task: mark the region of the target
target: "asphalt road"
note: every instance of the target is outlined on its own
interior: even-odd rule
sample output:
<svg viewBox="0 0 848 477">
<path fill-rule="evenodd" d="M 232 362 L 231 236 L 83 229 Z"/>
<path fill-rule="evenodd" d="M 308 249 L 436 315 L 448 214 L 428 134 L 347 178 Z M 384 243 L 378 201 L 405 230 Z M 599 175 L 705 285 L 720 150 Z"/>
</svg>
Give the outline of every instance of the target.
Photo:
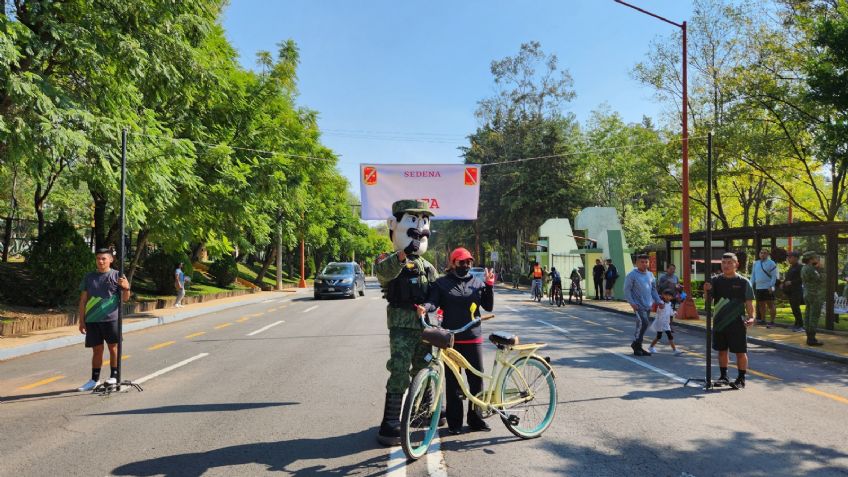
<svg viewBox="0 0 848 477">
<path fill-rule="evenodd" d="M 484 324 L 485 332 L 501 330 L 519 333 L 524 341 L 543 341 L 557 373 L 559 404 L 554 424 L 541 438 L 525 441 L 515 438 L 494 418 L 491 433 L 443 434 L 429 456 L 407 466 L 399 449 L 380 448 L 375 438 L 382 411 L 388 349 L 384 304 L 371 281 L 365 298 L 314 301 L 310 294 L 301 293 L 128 334 L 125 341 L 124 377 L 135 380 L 146 378 L 143 390 L 105 396 L 69 391 L 88 379 L 90 354 L 80 346 L 40 353 L 0 363 L 0 475 L 142 475 L 146 476 L 257 475 L 274 472 L 286 475 L 600 475 L 700 476 L 723 475 L 848 475 L 848 367 L 765 348 L 752 347 L 748 388 L 741 391 L 706 392 L 697 387 L 683 387 L 680 379 L 704 376 L 703 335 L 681 330 L 676 339 L 688 354 L 676 358 L 663 343 L 657 356 L 633 358 L 628 347 L 633 325 L 629 318 L 578 306 L 555 307 L 530 302 L 526 294 L 497 290 L 494 320 Z M 487 345 L 486 366 L 491 366 L 494 349 Z"/>
</svg>

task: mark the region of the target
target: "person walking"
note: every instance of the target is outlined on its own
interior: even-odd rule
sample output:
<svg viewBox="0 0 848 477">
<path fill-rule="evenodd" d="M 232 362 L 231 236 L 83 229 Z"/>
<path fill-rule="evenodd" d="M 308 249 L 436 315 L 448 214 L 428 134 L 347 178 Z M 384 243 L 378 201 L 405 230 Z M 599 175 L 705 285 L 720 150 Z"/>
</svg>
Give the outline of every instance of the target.
<svg viewBox="0 0 848 477">
<path fill-rule="evenodd" d="M 650 352 L 642 348 L 644 335 L 648 327 L 650 311 L 655 304 L 659 310 L 666 306 L 657 292 L 653 274 L 648 270 L 649 258 L 647 254 L 639 254 L 636 259 L 636 267 L 625 276 L 624 291 L 625 299 L 630 305 L 636 316 L 636 324 L 633 341 L 631 345 L 635 356 L 651 356 Z"/>
<path fill-rule="evenodd" d="M 601 300 L 604 295 L 603 290 L 603 283 L 605 271 L 606 271 L 602 262 L 601 259 L 596 259 L 595 264 L 592 270 L 593 276 L 593 280 L 596 300 Z"/>
<path fill-rule="evenodd" d="M 120 338 L 118 330 L 118 315 L 120 303 L 130 299 L 130 285 L 125 277 L 119 276 L 119 272 L 111 268 L 114 258 L 114 251 L 110 248 L 98 248 L 95 253 L 96 271 L 85 274 L 80 286 L 80 295 L 78 311 L 79 331 L 85 335 L 85 348 L 92 348 L 91 379 L 81 386 L 77 391 L 91 391 L 96 387 L 99 381 L 103 360 L 104 342 L 108 345 L 111 373 L 105 384 L 112 385 L 117 384 L 117 345 Z"/>
<path fill-rule="evenodd" d="M 430 289 L 426 302 L 417 307 L 419 317 L 442 308 L 443 314 L 442 326 L 447 329 L 461 328 L 480 315 L 480 309 L 492 311 L 494 302 L 493 293 L 494 276 L 491 270 L 486 269 L 483 282 L 468 272 L 475 261 L 469 251 L 461 247 L 454 250 L 450 256 L 450 267 L 445 275 L 437 279 Z M 477 325 L 466 331 L 456 335 L 453 348 L 465 358 L 473 368 L 483 372 L 483 342 L 481 326 Z M 462 433 L 463 415 L 463 404 L 459 383 L 453 372 L 447 372 L 446 377 L 446 410 L 445 414 L 450 434 L 455 435 Z M 490 427 L 482 418 L 474 407 L 469 404 L 466 421 L 471 431 L 491 431 Z M 465 371 L 469 390 L 472 395 L 478 395 L 482 390 L 483 383 L 481 376 Z"/>
<path fill-rule="evenodd" d="M 605 274 L 605 300 L 613 300 L 613 291 L 615 283 L 619 275 L 616 268 L 611 259 L 607 259 L 606 262 L 607 267 Z"/>
<path fill-rule="evenodd" d="M 788 298 L 795 321 L 791 330 L 795 332 L 805 331 L 803 315 L 801 311 L 801 306 L 803 303 L 803 291 L 801 274 L 802 266 L 799 262 L 800 252 L 796 251 L 791 251 L 788 255 L 788 261 L 790 266 L 785 275 L 782 287 L 785 294 Z"/>
<path fill-rule="evenodd" d="M 653 354 L 657 353 L 655 346 L 661 338 L 663 333 L 666 333 L 669 344 L 675 356 L 681 356 L 683 352 L 677 349 L 674 342 L 671 324 L 673 310 L 671 303 L 675 296 L 675 292 L 665 288 L 660 294 L 665 305 L 663 308 L 657 310 L 653 326 L 656 331 L 656 336 L 649 346 L 648 351 Z"/>
<path fill-rule="evenodd" d="M 748 365 L 747 348 L 747 330 L 754 322 L 754 313 L 753 304 L 754 292 L 750 282 L 737 273 L 738 259 L 734 253 L 725 253 L 722 257 L 721 266 L 722 274 L 714 277 L 704 283 L 705 300 L 713 299 L 713 350 L 717 351 L 720 370 L 720 376 L 714 383 L 718 385 L 729 385 L 737 389 L 745 388 L 745 378 Z M 738 375 L 732 386 L 727 375 L 729 359 L 729 352 L 735 353 Z"/>
<path fill-rule="evenodd" d="M 177 295 L 175 303 L 175 307 L 178 308 L 182 307 L 182 300 L 185 295 L 185 288 L 186 276 L 183 270 L 184 265 L 181 261 L 177 267 L 174 274 L 175 280 L 175 286 L 177 293 Z"/>
<path fill-rule="evenodd" d="M 767 328 L 773 328 L 776 315 L 775 297 L 774 293 L 777 276 L 777 266 L 775 262 L 769 258 L 770 252 L 766 249 L 761 249 L 759 253 L 759 260 L 755 261 L 752 267 L 751 281 L 755 290 L 755 294 L 757 307 L 757 316 L 761 323 L 765 323 L 766 313 L 767 309 L 769 313 L 770 319 L 767 324 Z"/>
<path fill-rule="evenodd" d="M 806 344 L 809 346 L 822 346 L 824 343 L 816 339 L 816 333 L 820 317 L 822 306 L 825 300 L 826 292 L 826 278 L 825 271 L 822 266 L 818 253 L 811 251 L 807 251 L 803 256 L 806 262 L 801 271 L 801 277 L 803 285 L 803 299 L 806 304 L 805 315 L 805 328 L 807 336 Z"/>
</svg>

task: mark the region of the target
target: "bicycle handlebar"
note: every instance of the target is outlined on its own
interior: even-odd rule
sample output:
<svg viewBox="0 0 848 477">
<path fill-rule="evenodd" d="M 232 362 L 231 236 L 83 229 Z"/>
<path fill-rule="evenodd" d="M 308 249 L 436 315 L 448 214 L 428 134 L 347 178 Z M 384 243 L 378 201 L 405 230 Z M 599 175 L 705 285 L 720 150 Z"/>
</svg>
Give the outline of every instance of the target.
<svg viewBox="0 0 848 477">
<path fill-rule="evenodd" d="M 476 317 L 467 324 L 460 328 L 455 330 L 449 330 L 445 329 L 445 331 L 451 334 L 459 334 L 484 321 L 494 318 L 495 316 L 493 313 L 488 315 L 484 315 L 480 317 Z M 426 314 L 420 317 L 422 325 L 426 328 L 435 326 L 427 322 L 426 318 Z"/>
</svg>

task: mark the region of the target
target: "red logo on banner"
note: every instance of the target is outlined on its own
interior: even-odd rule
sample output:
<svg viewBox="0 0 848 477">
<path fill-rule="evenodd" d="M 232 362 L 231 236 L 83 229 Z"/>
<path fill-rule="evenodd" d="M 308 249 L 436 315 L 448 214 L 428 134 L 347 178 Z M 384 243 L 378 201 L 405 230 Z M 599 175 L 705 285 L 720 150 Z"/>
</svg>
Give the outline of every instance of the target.
<svg viewBox="0 0 848 477">
<path fill-rule="evenodd" d="M 464 184 L 471 186 L 477 185 L 478 179 L 478 169 L 475 167 L 466 167 L 464 175 Z"/>
<path fill-rule="evenodd" d="M 372 167 L 365 167 L 363 171 L 363 180 L 366 185 L 375 185 L 377 181 L 377 172 L 376 168 Z"/>
</svg>

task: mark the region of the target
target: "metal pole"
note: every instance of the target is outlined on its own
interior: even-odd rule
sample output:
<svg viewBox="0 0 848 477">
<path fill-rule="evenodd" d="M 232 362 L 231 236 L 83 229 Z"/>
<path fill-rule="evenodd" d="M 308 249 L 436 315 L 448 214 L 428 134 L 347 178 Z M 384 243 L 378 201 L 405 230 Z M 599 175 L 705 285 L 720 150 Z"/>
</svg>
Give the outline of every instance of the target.
<svg viewBox="0 0 848 477">
<path fill-rule="evenodd" d="M 122 131 L 121 170 L 120 201 L 120 206 L 119 223 L 120 235 L 119 260 L 118 269 L 120 278 L 124 276 L 125 242 L 124 238 L 125 236 L 126 178 L 127 135 L 127 130 L 125 127 Z M 123 301 L 119 298 L 118 319 L 118 336 L 119 338 L 117 348 L 117 386 L 119 391 L 121 387 L 122 377 L 122 343 L 123 339 L 122 332 L 123 308 Z M 123 294 L 122 289 L 119 293 Z"/>
<path fill-rule="evenodd" d="M 302 235 L 300 246 L 300 278 L 298 286 L 300 288 L 306 288 L 305 275 L 305 240 Z"/>
<path fill-rule="evenodd" d="M 276 287 L 277 291 L 282 290 L 282 223 L 278 227 L 277 235 L 276 258 Z"/>
<path fill-rule="evenodd" d="M 682 240 L 684 268 L 684 287 L 687 293 L 691 297 L 691 261 L 690 238 L 689 209 L 689 176 L 688 143 L 689 138 L 688 131 L 688 109 L 687 58 L 687 24 L 684 20 L 682 24 L 682 86 L 683 90 L 682 109 L 682 196 Z"/>
<path fill-rule="evenodd" d="M 712 248 L 712 216 L 711 204 L 712 182 L 712 132 L 709 132 L 707 139 L 707 186 L 706 209 L 705 254 L 705 263 L 706 267 L 704 281 L 708 281 L 711 274 Z M 706 318 L 706 382 L 705 387 L 710 388 L 712 384 L 711 377 L 712 343 L 712 323 L 711 300 L 705 299 L 704 303 Z"/>
</svg>

